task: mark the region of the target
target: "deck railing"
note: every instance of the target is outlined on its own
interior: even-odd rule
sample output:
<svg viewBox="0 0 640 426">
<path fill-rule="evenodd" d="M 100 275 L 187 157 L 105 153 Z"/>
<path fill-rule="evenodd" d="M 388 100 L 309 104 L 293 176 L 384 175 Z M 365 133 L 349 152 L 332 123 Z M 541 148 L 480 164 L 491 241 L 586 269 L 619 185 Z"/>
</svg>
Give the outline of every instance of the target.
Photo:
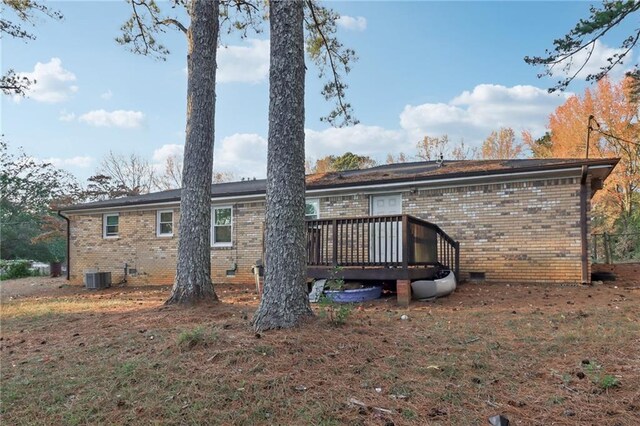
<svg viewBox="0 0 640 426">
<path fill-rule="evenodd" d="M 372 267 L 399 268 L 441 266 L 452 270 L 457 276 L 459 269 L 459 243 L 446 234 L 441 228 L 434 224 L 409 215 L 380 216 L 337 218 L 307 220 L 307 265 L 315 267 Z"/>
</svg>

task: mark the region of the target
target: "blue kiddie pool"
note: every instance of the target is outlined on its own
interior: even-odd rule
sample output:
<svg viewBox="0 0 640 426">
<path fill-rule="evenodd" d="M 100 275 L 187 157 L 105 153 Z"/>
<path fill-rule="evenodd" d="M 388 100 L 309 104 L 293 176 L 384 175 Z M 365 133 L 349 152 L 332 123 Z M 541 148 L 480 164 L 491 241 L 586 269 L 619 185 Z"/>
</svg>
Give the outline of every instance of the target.
<svg viewBox="0 0 640 426">
<path fill-rule="evenodd" d="M 382 286 L 375 286 L 373 287 L 369 287 L 358 289 L 336 290 L 325 290 L 324 293 L 326 297 L 337 303 L 358 303 L 377 299 L 381 296 L 382 290 Z"/>
</svg>

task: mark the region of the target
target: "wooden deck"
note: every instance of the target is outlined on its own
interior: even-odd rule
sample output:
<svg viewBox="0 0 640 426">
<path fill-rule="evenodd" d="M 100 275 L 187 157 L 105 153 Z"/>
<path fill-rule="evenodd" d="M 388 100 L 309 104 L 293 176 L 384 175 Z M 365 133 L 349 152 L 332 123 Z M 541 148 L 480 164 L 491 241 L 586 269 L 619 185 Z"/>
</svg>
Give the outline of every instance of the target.
<svg viewBox="0 0 640 426">
<path fill-rule="evenodd" d="M 337 276 L 346 279 L 375 280 L 412 280 L 432 278 L 439 269 L 451 269 L 458 277 L 459 269 L 459 243 L 446 234 L 441 228 L 434 224 L 409 215 L 393 215 L 389 216 L 376 216 L 307 220 L 307 253 L 308 277 L 316 279 Z"/>
</svg>

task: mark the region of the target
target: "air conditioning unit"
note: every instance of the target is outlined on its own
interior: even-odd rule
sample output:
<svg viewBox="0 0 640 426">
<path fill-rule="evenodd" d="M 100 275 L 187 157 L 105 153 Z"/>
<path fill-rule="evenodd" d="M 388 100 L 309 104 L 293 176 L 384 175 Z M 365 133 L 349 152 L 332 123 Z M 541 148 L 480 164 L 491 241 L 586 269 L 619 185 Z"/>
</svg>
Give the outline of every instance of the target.
<svg viewBox="0 0 640 426">
<path fill-rule="evenodd" d="M 111 272 L 93 272 L 89 273 L 85 273 L 85 287 L 90 290 L 96 290 L 108 288 L 111 286 Z"/>
</svg>

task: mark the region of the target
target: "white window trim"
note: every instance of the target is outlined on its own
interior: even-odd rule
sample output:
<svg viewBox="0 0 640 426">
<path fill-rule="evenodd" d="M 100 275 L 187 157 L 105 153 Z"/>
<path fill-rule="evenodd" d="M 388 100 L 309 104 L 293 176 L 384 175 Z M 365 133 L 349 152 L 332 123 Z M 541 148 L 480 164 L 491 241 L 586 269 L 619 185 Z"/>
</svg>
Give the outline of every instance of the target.
<svg viewBox="0 0 640 426">
<path fill-rule="evenodd" d="M 119 238 L 120 232 L 119 213 L 107 213 L 103 214 L 103 238 L 106 239 L 114 239 Z M 107 217 L 111 217 L 114 216 L 118 217 L 118 233 L 115 235 L 107 235 Z"/>
<path fill-rule="evenodd" d="M 314 204 L 317 212 L 317 218 L 313 220 L 321 219 L 320 210 L 320 205 L 319 198 L 308 198 L 310 199 L 305 199 L 305 220 L 306 218 L 306 204 Z"/>
<path fill-rule="evenodd" d="M 211 207 L 211 228 L 210 241 L 211 247 L 233 247 L 234 223 L 234 210 L 232 205 L 216 205 Z M 231 209 L 231 242 L 214 242 L 215 232 L 215 209 Z"/>
<path fill-rule="evenodd" d="M 156 227 L 156 233 L 157 237 L 171 237 L 175 234 L 173 233 L 174 225 L 174 212 L 171 208 L 166 210 L 157 210 Z M 172 232 L 170 233 L 161 233 L 161 214 L 164 213 L 170 213 L 172 214 L 171 219 L 171 226 Z"/>
</svg>

